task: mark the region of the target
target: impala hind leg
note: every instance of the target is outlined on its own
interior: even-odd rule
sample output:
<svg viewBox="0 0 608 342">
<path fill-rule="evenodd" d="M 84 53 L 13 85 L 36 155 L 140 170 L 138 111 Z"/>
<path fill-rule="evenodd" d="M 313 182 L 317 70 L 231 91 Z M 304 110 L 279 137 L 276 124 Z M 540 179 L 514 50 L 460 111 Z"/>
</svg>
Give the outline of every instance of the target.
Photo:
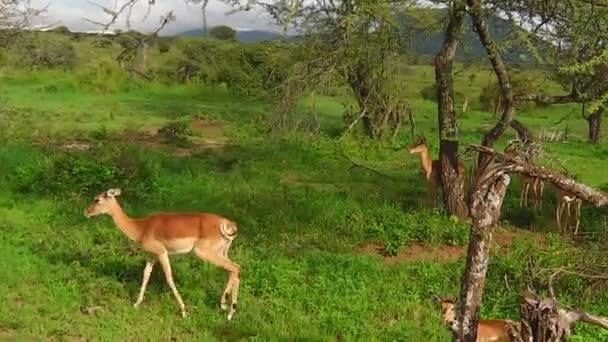
<svg viewBox="0 0 608 342">
<path fill-rule="evenodd" d="M 220 305 L 223 310 L 229 309 L 229 312 L 227 317 L 229 321 L 233 318 L 237 308 L 237 300 L 238 294 L 240 266 L 233 262 L 225 256 L 227 251 L 214 252 L 210 251 L 206 248 L 196 246 L 195 251 L 196 255 L 200 258 L 226 270 L 229 274 L 229 278 L 221 298 Z M 228 295 L 232 292 L 232 301 L 230 306 L 228 306 Z"/>
<path fill-rule="evenodd" d="M 152 272 L 154 264 L 155 264 L 155 260 L 151 258 L 147 258 L 144 270 L 143 275 L 142 283 L 140 289 L 136 302 L 132 306 L 137 309 L 143 300 L 144 296 L 150 276 Z"/>
<path fill-rule="evenodd" d="M 577 201 L 575 204 L 575 209 L 574 207 L 575 213 L 575 224 L 574 235 L 577 235 L 580 223 L 581 213 L 581 209 L 582 201 Z"/>
</svg>

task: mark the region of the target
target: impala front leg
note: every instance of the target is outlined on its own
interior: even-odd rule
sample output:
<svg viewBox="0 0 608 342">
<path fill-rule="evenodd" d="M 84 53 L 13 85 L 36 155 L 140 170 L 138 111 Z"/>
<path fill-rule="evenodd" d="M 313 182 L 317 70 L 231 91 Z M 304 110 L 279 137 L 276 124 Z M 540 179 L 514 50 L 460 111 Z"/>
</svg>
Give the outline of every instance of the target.
<svg viewBox="0 0 608 342">
<path fill-rule="evenodd" d="M 165 274 L 166 281 L 170 288 L 180 308 L 182 317 L 186 317 L 185 305 L 176 287 L 172 276 L 172 272 L 168 255 L 169 254 L 165 252 L 165 253 L 158 256 L 158 259 L 162 267 Z"/>
<path fill-rule="evenodd" d="M 155 261 L 154 259 L 149 258 L 146 260 L 146 264 L 144 269 L 142 282 L 138 297 L 136 301 L 133 306 L 134 308 L 138 308 L 141 303 L 143 300 L 144 296 L 150 276 L 152 272 Z"/>
</svg>

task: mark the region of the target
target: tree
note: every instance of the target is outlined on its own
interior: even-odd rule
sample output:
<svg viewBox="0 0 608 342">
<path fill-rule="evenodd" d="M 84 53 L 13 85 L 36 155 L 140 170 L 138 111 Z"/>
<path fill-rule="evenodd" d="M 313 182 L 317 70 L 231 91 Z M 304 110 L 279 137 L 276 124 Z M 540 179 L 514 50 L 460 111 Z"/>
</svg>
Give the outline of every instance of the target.
<svg viewBox="0 0 608 342">
<path fill-rule="evenodd" d="M 551 71 L 557 81 L 569 90 L 569 94 L 561 95 L 523 94 L 516 97 L 518 101 L 532 101 L 542 104 L 583 103 L 583 117 L 588 123 L 588 141 L 594 145 L 600 141 L 602 115 L 608 102 L 608 4 L 601 1 L 596 2 L 584 0 L 572 1 L 548 0 L 537 3 L 530 3 L 516 11 L 518 17 L 513 19 L 535 28 L 525 39 L 523 43 L 530 46 L 541 37 L 544 42 L 548 42 L 551 50 L 539 56 L 545 68 Z M 516 2 L 501 5 L 503 10 L 509 10 L 525 4 Z M 538 17 L 543 19 L 538 23 Z"/>
<path fill-rule="evenodd" d="M 23 32 L 22 28 L 26 27 L 30 19 L 39 15 L 46 11 L 46 8 L 38 9 L 32 8 L 29 1 L 25 0 L 0 0 L 0 47 L 7 47 L 11 44 L 17 41 L 17 39 Z"/>
<path fill-rule="evenodd" d="M 379 2 L 371 0 L 349 0 L 335 1 L 315 0 L 293 6 L 291 0 L 277 0 L 270 2 L 246 1 L 246 6 L 259 5 L 272 17 L 277 24 L 292 28 L 304 37 L 299 43 L 300 51 L 292 70 L 292 75 L 283 89 L 282 102 L 279 108 L 281 112 L 290 112 L 303 91 L 313 89 L 322 89 L 324 84 L 331 83 L 344 85 L 351 89 L 357 105 L 355 110 L 347 110 L 344 115 L 348 130 L 359 123 L 366 135 L 373 139 L 389 139 L 397 135 L 410 109 L 406 99 L 399 93 L 404 87 L 396 77 L 397 55 L 401 51 L 404 40 L 403 32 L 397 24 L 397 14 L 407 10 L 409 1 Z M 240 5 L 240 0 L 224 0 L 234 5 Z"/>
<path fill-rule="evenodd" d="M 453 83 L 451 65 L 454 50 L 461 32 L 463 16 L 467 13 L 472 17 L 474 29 L 485 49 L 499 84 L 501 96 L 501 116 L 493 128 L 485 135 L 481 145 L 472 147 L 479 153 L 471 181 L 468 200 L 469 215 L 472 222 L 467 258 L 461 286 L 460 297 L 457 313 L 457 324 L 453 327 L 455 341 L 475 341 L 477 334 L 477 323 L 487 270 L 493 230 L 499 221 L 503 199 L 510 181 L 509 173 L 517 173 L 549 180 L 554 186 L 571 192 L 578 197 L 597 206 L 607 205 L 608 196 L 553 171 L 538 169 L 521 161 L 526 159 L 500 155 L 498 159 L 496 154 L 491 148 L 509 126 L 517 127 L 513 121 L 514 108 L 516 104 L 507 69 L 502 61 L 497 45 L 490 36 L 485 17 L 497 3 L 484 3 L 480 0 L 466 0 L 466 4 L 457 0 L 452 3 L 443 47 L 435 60 L 438 89 L 438 112 L 440 128 L 441 149 L 442 177 L 444 184 L 448 181 L 446 202 L 458 213 L 464 197 L 460 187 L 454 185 L 458 176 L 453 166 L 458 157 L 458 134 L 453 103 Z M 527 6 L 517 7 L 525 10 Z"/>
<path fill-rule="evenodd" d="M 234 40 L 236 35 L 236 31 L 229 26 L 225 25 L 220 25 L 218 26 L 212 27 L 209 31 L 209 35 L 214 38 L 221 40 Z"/>
<path fill-rule="evenodd" d="M 434 63 L 437 88 L 438 119 L 440 146 L 439 156 L 441 168 L 441 174 L 444 202 L 448 212 L 462 219 L 467 218 L 469 213 L 465 200 L 463 175 L 459 175 L 458 163 L 458 130 L 454 99 L 453 63 L 463 30 L 464 18 L 466 14 L 466 8 L 464 0 L 456 0 L 451 4 L 449 21 L 446 28 L 445 39 L 441 49 L 435 58 Z"/>
</svg>

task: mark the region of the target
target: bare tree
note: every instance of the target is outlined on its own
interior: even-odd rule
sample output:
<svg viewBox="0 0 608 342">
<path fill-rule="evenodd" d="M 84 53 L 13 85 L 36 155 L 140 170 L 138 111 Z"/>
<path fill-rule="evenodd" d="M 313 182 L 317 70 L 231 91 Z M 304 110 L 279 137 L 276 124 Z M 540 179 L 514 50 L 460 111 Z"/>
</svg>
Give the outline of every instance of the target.
<svg viewBox="0 0 608 342">
<path fill-rule="evenodd" d="M 41 8 L 36 8 L 32 7 L 29 0 L 0 0 L 0 47 L 6 47 L 15 42 L 19 35 L 22 33 L 23 29 L 29 27 L 32 18 L 41 16 L 47 9 L 48 5 Z"/>
</svg>

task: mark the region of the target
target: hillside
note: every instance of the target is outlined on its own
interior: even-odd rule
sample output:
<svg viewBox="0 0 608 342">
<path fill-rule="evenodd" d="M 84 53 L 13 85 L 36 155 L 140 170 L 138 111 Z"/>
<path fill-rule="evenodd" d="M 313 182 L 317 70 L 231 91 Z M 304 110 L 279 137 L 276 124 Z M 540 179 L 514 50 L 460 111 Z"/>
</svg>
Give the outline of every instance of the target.
<svg viewBox="0 0 608 342">
<path fill-rule="evenodd" d="M 236 40 L 243 42 L 254 42 L 267 41 L 272 40 L 277 38 L 281 35 L 275 32 L 270 31 L 258 30 L 236 30 Z M 200 37 L 204 36 L 204 31 L 201 29 L 196 29 L 183 32 L 176 36 L 189 37 Z"/>
<path fill-rule="evenodd" d="M 515 32 L 520 29 L 507 21 L 497 17 L 493 17 L 488 20 L 489 29 L 492 36 L 505 50 L 503 57 L 506 63 L 528 63 L 533 62 L 533 57 L 530 51 L 521 45 L 507 46 L 509 37 Z M 411 41 L 407 43 L 414 55 L 425 56 L 433 56 L 439 51 L 443 42 L 444 33 L 440 30 L 428 30 L 420 28 L 414 28 L 415 32 Z M 472 29 L 472 23 L 471 19 L 467 17 L 464 36 L 457 52 L 457 59 L 462 61 L 469 60 L 476 60 L 485 57 L 485 51 L 478 38 Z M 236 30 L 236 40 L 243 42 L 253 42 L 270 41 L 279 38 L 281 34 L 273 31 L 257 30 Z M 200 37 L 204 35 L 202 28 L 183 32 L 175 35 L 185 37 Z M 417 19 L 403 15 L 399 20 L 406 29 L 417 26 L 416 24 L 412 25 Z M 443 14 L 443 10 L 434 10 L 432 16 L 439 20 Z M 537 42 L 537 46 L 541 46 L 541 42 Z"/>
</svg>

